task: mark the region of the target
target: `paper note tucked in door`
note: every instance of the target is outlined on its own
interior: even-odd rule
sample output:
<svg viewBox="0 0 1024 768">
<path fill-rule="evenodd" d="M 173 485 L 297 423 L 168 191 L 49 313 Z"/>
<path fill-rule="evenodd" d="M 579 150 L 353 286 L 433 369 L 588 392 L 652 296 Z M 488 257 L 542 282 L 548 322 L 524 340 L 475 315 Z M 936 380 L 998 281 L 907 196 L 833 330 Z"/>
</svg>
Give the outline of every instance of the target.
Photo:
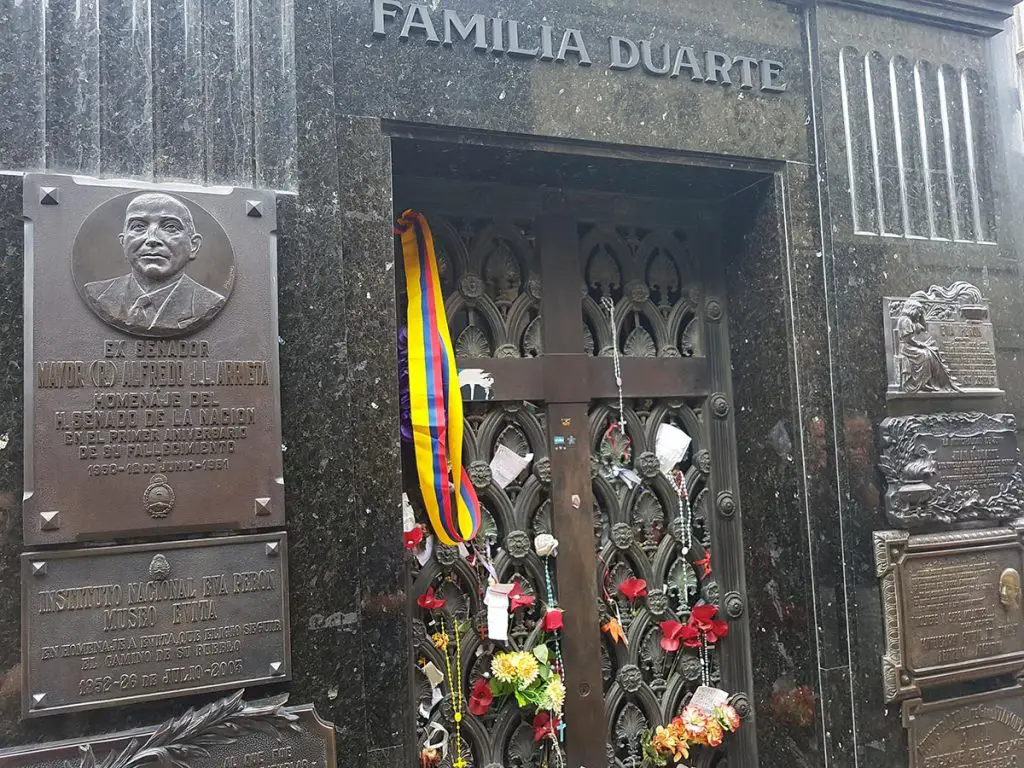
<svg viewBox="0 0 1024 768">
<path fill-rule="evenodd" d="M 529 453 L 524 458 L 502 444 L 498 444 L 490 466 L 493 481 L 499 488 L 504 489 L 528 466 L 533 459 L 533 454 Z"/>
<path fill-rule="evenodd" d="M 678 463 L 684 459 L 692 441 L 689 435 L 677 427 L 663 423 L 658 426 L 656 438 L 656 452 L 662 474 L 668 475 Z"/>
</svg>

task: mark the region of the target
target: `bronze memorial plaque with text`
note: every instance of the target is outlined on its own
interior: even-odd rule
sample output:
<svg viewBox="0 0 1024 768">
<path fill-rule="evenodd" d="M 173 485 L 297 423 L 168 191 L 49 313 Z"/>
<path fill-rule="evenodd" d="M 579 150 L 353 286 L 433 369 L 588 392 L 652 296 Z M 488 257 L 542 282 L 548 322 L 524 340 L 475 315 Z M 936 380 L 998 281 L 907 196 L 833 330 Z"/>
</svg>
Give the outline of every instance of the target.
<svg viewBox="0 0 1024 768">
<path fill-rule="evenodd" d="M 186 758 L 189 768 L 336 768 L 336 749 L 333 725 L 319 717 L 311 704 L 295 707 L 280 706 L 286 697 L 250 702 L 243 700 L 240 692 L 198 710 L 192 710 L 158 728 L 149 727 L 126 732 L 0 750 L 0 765 L 4 768 L 85 768 L 96 765 L 109 765 L 105 761 L 111 756 L 118 758 L 116 765 L 159 764 L 157 760 L 144 760 L 144 753 L 152 749 Z"/>
<path fill-rule="evenodd" d="M 167 533 L 278 526 L 284 523 L 276 296 L 275 197 L 269 192 L 243 189 L 158 186 L 143 189 L 69 176 L 28 174 L 24 182 L 26 230 L 25 341 L 25 466 L 24 539 L 31 545 Z"/>
<path fill-rule="evenodd" d="M 1004 523 L 1024 515 L 1024 478 L 1021 467 L 1016 422 L 1013 415 L 964 412 L 886 418 L 881 425 L 882 452 L 879 467 L 886 481 L 885 505 L 890 524 L 906 528 L 931 528 L 978 521 Z"/>
<path fill-rule="evenodd" d="M 1024 760 L 1024 688 L 1017 685 L 1005 689 L 926 703 L 918 699 L 903 704 L 903 722 L 908 731 L 909 768 L 1018 768 Z"/>
<path fill-rule="evenodd" d="M 888 378 L 888 398 L 920 397 L 989 396 L 1002 394 L 998 383 L 993 326 L 987 301 L 976 287 L 966 282 L 957 282 L 947 288 L 935 286 L 907 297 L 885 297 L 883 309 Z"/>
<path fill-rule="evenodd" d="M 880 579 L 887 645 L 882 660 L 885 698 L 890 702 L 916 696 L 927 687 L 1017 672 L 1024 668 L 1024 633 L 1021 600 L 1021 574 L 1024 570 L 1024 527 L 1017 527 L 916 535 L 901 531 L 876 531 L 874 537 L 877 573 Z"/>
<path fill-rule="evenodd" d="M 22 554 L 22 714 L 31 717 L 281 681 L 290 679 L 286 533 L 251 535 L 83 549 L 33 552 Z"/>
</svg>

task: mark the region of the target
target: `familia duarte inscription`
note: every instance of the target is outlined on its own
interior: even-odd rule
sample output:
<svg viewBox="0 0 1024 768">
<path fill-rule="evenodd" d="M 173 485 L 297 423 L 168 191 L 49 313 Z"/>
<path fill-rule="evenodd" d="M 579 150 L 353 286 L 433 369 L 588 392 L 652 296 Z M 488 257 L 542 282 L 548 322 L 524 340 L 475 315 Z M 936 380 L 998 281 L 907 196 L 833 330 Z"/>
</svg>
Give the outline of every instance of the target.
<svg viewBox="0 0 1024 768">
<path fill-rule="evenodd" d="M 976 287 L 966 282 L 957 282 L 948 287 L 932 286 L 926 291 L 919 291 L 908 297 L 885 297 L 884 302 L 884 319 L 889 398 L 913 397 L 988 396 L 1000 394 L 996 367 L 994 334 L 988 302 Z"/>
<path fill-rule="evenodd" d="M 923 688 L 1014 672 L 1024 668 L 1024 620 L 1021 605 L 1021 574 L 1024 570 L 1023 528 L 1017 527 L 915 535 L 902 531 L 877 531 L 874 535 L 876 565 L 881 587 L 886 644 L 882 661 L 884 694 L 888 702 L 919 695 Z"/>
<path fill-rule="evenodd" d="M 26 486 L 24 534 L 27 544 L 45 544 L 129 534 L 280 525 L 284 521 L 277 355 L 275 213 L 273 195 L 251 190 L 205 190 L 163 187 L 137 191 L 69 176 L 29 175 L 25 179 L 26 246 Z"/>
<path fill-rule="evenodd" d="M 372 0 L 372 28 L 374 37 L 385 38 L 393 28 L 401 41 L 418 39 L 430 45 L 453 46 L 460 43 L 471 45 L 474 50 L 517 58 L 590 66 L 594 64 L 600 47 L 610 70 L 621 71 L 640 70 L 650 75 L 667 77 L 780 94 L 788 89 L 783 77 L 784 63 L 762 56 L 734 55 L 687 44 L 631 38 L 614 34 L 604 36 L 600 45 L 581 29 L 571 27 L 560 29 L 548 23 L 533 24 L 499 17 L 488 17 L 481 13 L 465 14 L 420 3 L 404 3 L 397 0 Z"/>
<path fill-rule="evenodd" d="M 891 524 L 905 528 L 939 527 L 974 521 L 1005 522 L 1024 515 L 1024 479 L 1022 475 L 1015 417 L 1011 414 L 989 414 L 964 412 L 886 418 L 881 424 L 882 454 L 878 465 L 886 481 L 885 510 Z"/>
<path fill-rule="evenodd" d="M 22 555 L 22 603 L 23 715 L 31 717 L 290 679 L 286 534 L 276 533 L 73 550 L 28 552 Z"/>
</svg>

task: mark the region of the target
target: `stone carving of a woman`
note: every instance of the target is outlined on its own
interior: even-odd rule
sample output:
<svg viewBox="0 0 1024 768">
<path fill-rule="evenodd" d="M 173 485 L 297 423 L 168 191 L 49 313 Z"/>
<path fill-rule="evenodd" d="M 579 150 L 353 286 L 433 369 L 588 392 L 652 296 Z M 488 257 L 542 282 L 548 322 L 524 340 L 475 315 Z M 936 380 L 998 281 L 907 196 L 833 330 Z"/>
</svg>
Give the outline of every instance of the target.
<svg viewBox="0 0 1024 768">
<path fill-rule="evenodd" d="M 923 305 L 915 299 L 909 299 L 904 302 L 895 327 L 898 345 L 897 354 L 902 357 L 902 371 L 900 377 L 900 389 L 905 392 L 959 391 L 960 387 L 947 368 L 936 342 L 926 328 Z"/>
</svg>

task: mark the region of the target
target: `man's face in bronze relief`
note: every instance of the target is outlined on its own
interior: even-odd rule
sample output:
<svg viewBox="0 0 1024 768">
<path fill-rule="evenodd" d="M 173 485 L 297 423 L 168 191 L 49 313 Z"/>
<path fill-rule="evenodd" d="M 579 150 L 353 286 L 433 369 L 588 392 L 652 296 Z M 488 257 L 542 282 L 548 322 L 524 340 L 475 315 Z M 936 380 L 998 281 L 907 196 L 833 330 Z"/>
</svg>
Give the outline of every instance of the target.
<svg viewBox="0 0 1024 768">
<path fill-rule="evenodd" d="M 178 276 L 190 261 L 196 257 L 202 242 L 202 236 L 196 232 L 191 214 L 187 207 L 168 195 L 156 193 L 137 196 L 127 208 L 123 230 L 119 237 L 126 258 L 139 281 L 151 286 L 168 282 Z"/>
</svg>

